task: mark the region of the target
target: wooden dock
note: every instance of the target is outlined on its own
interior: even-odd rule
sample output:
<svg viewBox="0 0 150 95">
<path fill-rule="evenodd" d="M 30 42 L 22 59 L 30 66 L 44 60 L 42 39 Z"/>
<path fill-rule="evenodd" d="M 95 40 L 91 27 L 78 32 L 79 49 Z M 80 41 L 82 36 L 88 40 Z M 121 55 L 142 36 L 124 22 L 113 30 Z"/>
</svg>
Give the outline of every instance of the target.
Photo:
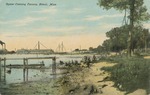
<svg viewBox="0 0 150 95">
<path fill-rule="evenodd" d="M 40 68 L 45 66 L 45 64 L 43 63 L 39 63 L 41 64 L 27 64 L 29 65 L 24 67 L 24 65 L 22 64 L 12 64 L 6 65 L 6 68 Z"/>
<path fill-rule="evenodd" d="M 42 67 L 43 68 L 45 66 L 44 63 L 36 64 L 29 64 L 29 61 L 27 60 L 33 60 L 44 59 L 48 59 L 52 60 L 52 65 L 51 70 L 52 68 L 52 72 L 55 76 L 56 72 L 56 59 L 58 58 L 54 57 L 31 57 L 27 58 L 0 58 L 0 83 L 2 80 L 1 76 L 2 78 L 2 71 L 4 75 L 4 80 L 6 80 L 6 70 L 7 66 L 9 68 L 19 68 L 23 69 L 24 74 L 23 72 L 24 81 L 28 81 L 28 69 L 36 68 L 37 69 Z M 5 65 L 7 64 L 6 61 L 8 60 L 23 60 L 23 63 L 21 64 L 11 64 Z M 3 70 L 1 70 L 1 67 L 3 67 Z M 25 73 L 26 71 L 26 74 Z M 26 79 L 25 77 L 26 76 Z"/>
<path fill-rule="evenodd" d="M 27 58 L 0 58 L 1 63 L 3 60 L 4 65 L 3 63 L 3 67 L 17 68 L 22 68 L 20 67 L 25 68 L 38 67 L 44 66 L 44 63 L 36 64 L 30 64 L 29 65 L 28 60 L 32 60 L 43 59 L 50 59 L 54 62 L 51 63 L 56 63 L 55 60 L 56 62 L 56 57 L 31 57 Z M 6 65 L 6 60 L 23 60 L 23 64 L 12 64 Z"/>
</svg>

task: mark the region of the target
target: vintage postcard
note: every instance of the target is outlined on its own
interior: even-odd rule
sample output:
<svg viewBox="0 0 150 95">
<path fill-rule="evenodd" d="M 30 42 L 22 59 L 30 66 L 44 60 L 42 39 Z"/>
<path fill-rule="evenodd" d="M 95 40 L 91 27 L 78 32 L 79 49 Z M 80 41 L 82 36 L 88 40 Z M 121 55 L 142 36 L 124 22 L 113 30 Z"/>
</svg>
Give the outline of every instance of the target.
<svg viewBox="0 0 150 95">
<path fill-rule="evenodd" d="M 0 95 L 150 95 L 150 19 L 150 0 L 0 0 Z"/>
</svg>

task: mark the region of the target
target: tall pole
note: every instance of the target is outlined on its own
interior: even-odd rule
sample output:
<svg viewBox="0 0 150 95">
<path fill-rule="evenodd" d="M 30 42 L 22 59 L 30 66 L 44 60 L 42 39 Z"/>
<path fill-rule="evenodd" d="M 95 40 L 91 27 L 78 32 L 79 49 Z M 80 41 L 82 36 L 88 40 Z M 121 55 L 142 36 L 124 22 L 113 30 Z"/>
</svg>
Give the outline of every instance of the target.
<svg viewBox="0 0 150 95">
<path fill-rule="evenodd" d="M 79 51 L 81 54 L 81 44 L 80 47 L 80 51 Z"/>
<path fill-rule="evenodd" d="M 60 43 L 58 46 L 58 52 L 60 52 Z"/>
<path fill-rule="evenodd" d="M 40 50 L 40 42 L 38 40 L 38 50 Z"/>
<path fill-rule="evenodd" d="M 4 44 L 4 49 L 6 49 L 6 44 Z"/>
<path fill-rule="evenodd" d="M 61 47 L 62 49 L 62 53 L 63 51 L 63 41 Z"/>
</svg>

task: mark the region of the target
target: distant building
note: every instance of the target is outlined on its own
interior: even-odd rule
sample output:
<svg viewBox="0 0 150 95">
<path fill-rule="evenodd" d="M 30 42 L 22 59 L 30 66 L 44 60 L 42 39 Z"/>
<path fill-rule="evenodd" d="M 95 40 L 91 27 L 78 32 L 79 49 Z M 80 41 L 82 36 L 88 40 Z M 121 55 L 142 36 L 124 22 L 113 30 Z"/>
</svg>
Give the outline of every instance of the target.
<svg viewBox="0 0 150 95">
<path fill-rule="evenodd" d="M 27 49 L 20 49 L 15 52 L 18 54 L 29 54 L 31 52 Z"/>
<path fill-rule="evenodd" d="M 0 49 L 0 54 L 7 54 L 9 52 L 5 49 Z"/>
<path fill-rule="evenodd" d="M 71 53 L 78 54 L 84 54 L 93 53 L 93 52 L 86 49 L 78 50 L 80 49 L 76 49 Z"/>
<path fill-rule="evenodd" d="M 15 52 L 18 54 L 53 54 L 55 52 L 51 49 L 20 49 Z"/>
<path fill-rule="evenodd" d="M 32 49 L 30 50 L 29 50 L 31 54 L 53 54 L 55 52 L 51 49 L 39 49 L 41 50 L 37 49 Z"/>
<path fill-rule="evenodd" d="M 0 44 L 2 47 L 2 49 L 6 50 L 6 46 L 5 42 L 4 42 L 0 40 Z"/>
</svg>

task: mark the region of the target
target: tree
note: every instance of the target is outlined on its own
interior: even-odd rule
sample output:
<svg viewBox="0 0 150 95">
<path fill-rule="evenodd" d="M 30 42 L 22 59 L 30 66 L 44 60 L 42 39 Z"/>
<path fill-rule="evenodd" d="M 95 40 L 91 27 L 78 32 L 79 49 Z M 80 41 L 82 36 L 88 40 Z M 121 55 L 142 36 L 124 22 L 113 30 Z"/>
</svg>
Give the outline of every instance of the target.
<svg viewBox="0 0 150 95">
<path fill-rule="evenodd" d="M 147 29 L 143 29 L 143 38 L 145 49 L 145 53 L 147 50 L 148 46 L 148 42 L 149 30 Z"/>
<path fill-rule="evenodd" d="M 102 45 L 104 47 L 104 51 L 110 51 L 111 43 L 112 42 L 108 39 L 104 41 Z"/>
<path fill-rule="evenodd" d="M 89 47 L 89 51 L 93 51 L 95 49 L 93 47 Z"/>
<path fill-rule="evenodd" d="M 75 49 L 74 51 L 81 51 L 79 49 Z"/>
<path fill-rule="evenodd" d="M 128 29 L 131 27 L 128 25 L 124 25 L 124 26 L 112 28 L 110 31 L 106 32 L 106 35 L 108 39 L 104 41 L 101 47 L 102 47 L 104 48 L 100 48 L 98 49 L 102 51 L 100 52 L 105 51 L 109 51 L 116 52 L 116 53 L 121 51 L 125 49 L 127 49 L 128 31 L 129 33 Z M 145 52 L 149 44 L 150 39 L 150 35 L 149 37 L 150 33 L 147 31 L 149 30 L 142 27 L 144 26 L 138 25 L 133 28 L 132 39 L 133 39 L 132 42 L 131 49 L 134 54 L 134 50 L 136 49 L 138 50 L 140 49 L 144 49 L 145 47 Z"/>
<path fill-rule="evenodd" d="M 104 47 L 100 45 L 96 48 L 96 52 L 99 53 L 99 54 L 104 52 Z"/>
<path fill-rule="evenodd" d="M 149 34 L 148 29 L 143 28 L 143 26 L 135 26 L 134 29 L 132 39 L 133 37 L 132 44 L 133 42 L 132 46 L 132 50 L 133 52 L 135 48 L 138 49 L 145 48 L 145 52 L 147 50 L 148 44 L 148 36 Z"/>
<path fill-rule="evenodd" d="M 109 40 L 110 44 L 110 50 L 112 51 L 119 52 L 124 49 L 126 49 L 127 43 L 127 32 L 124 27 L 128 27 L 127 26 L 123 26 L 121 27 L 117 27 L 112 29 L 106 33 L 106 36 L 109 38 L 110 42 Z"/>
<path fill-rule="evenodd" d="M 132 42 L 133 38 L 132 40 L 132 35 L 134 27 L 137 24 L 141 24 L 142 21 L 146 21 L 149 20 L 150 16 L 148 12 L 147 11 L 146 7 L 142 5 L 144 4 L 143 0 L 99 0 L 99 6 L 104 7 L 102 8 L 109 10 L 107 9 L 115 8 L 117 10 L 124 11 L 125 9 L 125 18 L 126 16 L 126 12 L 130 13 L 129 14 L 128 18 L 130 19 L 128 36 L 128 41 L 127 39 L 128 43 L 127 41 L 128 45 L 127 46 L 128 54 L 129 58 L 131 56 Z"/>
</svg>

